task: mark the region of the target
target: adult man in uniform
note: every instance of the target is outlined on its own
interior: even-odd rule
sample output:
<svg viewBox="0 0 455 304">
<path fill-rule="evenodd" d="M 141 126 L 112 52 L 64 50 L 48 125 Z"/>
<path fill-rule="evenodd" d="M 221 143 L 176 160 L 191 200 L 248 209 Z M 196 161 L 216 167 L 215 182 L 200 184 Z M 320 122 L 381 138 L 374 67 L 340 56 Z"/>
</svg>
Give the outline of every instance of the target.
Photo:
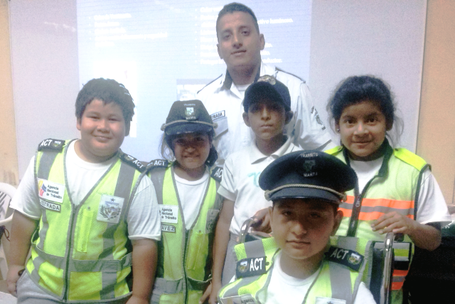
<svg viewBox="0 0 455 304">
<path fill-rule="evenodd" d="M 266 75 L 272 75 L 288 87 L 291 97 L 291 110 L 295 113 L 292 121 L 287 125 L 286 134 L 293 137 L 293 143 L 305 149 L 316 149 L 321 150 L 332 146 L 330 136 L 318 115 L 316 108 L 312 105 L 307 85 L 299 78 L 262 62 L 260 52 L 264 47 L 265 43 L 264 36 L 260 33 L 257 20 L 252 10 L 243 4 L 237 3 L 229 3 L 219 13 L 216 25 L 218 42 L 217 46 L 219 55 L 225 62 L 227 67 L 226 73 L 213 81 L 198 92 L 198 98 L 201 99 L 208 111 L 212 116 L 213 121 L 218 124 L 214 144 L 219 154 L 219 159 L 223 162 L 230 153 L 250 144 L 254 139 L 254 134 L 242 121 L 244 93 L 247 87 L 261 76 Z"/>
</svg>

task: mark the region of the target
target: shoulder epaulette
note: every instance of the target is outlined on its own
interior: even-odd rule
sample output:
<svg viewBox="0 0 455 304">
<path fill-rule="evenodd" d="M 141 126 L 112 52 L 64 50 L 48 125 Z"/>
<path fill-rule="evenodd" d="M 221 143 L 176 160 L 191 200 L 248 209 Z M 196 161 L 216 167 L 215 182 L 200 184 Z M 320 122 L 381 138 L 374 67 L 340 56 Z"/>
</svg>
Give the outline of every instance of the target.
<svg viewBox="0 0 455 304">
<path fill-rule="evenodd" d="M 65 141 L 63 140 L 51 139 L 49 138 L 44 140 L 39 144 L 38 149 L 38 151 L 49 150 L 58 151 L 58 152 L 62 151 L 65 144 Z"/>
<path fill-rule="evenodd" d="M 288 74 L 293 76 L 297 78 L 303 82 L 304 83 L 306 83 L 306 81 L 302 78 L 296 75 L 283 70 L 277 67 L 275 67 L 276 71 Z"/>
<path fill-rule="evenodd" d="M 222 176 L 223 170 L 223 169 L 224 168 L 215 166 L 210 169 L 210 173 L 211 177 L 215 179 L 217 182 L 221 183 Z"/>
<path fill-rule="evenodd" d="M 329 250 L 325 254 L 326 256 L 326 260 L 343 265 L 358 272 L 364 260 L 364 256 L 357 252 L 353 250 L 347 249 L 331 246 Z"/>
<path fill-rule="evenodd" d="M 412 166 L 419 170 L 422 170 L 425 166 L 427 164 L 425 160 L 419 156 L 404 148 L 398 148 L 393 150 L 394 155 L 398 158 Z"/>
<path fill-rule="evenodd" d="M 205 88 L 217 80 L 224 75 L 222 73 L 221 75 L 214 79 L 208 83 L 201 89 L 198 91 L 197 92 L 198 95 L 199 93 L 200 92 Z"/>
<path fill-rule="evenodd" d="M 146 167 L 146 165 L 137 159 L 130 155 L 122 152 L 120 150 L 119 157 L 120 159 L 126 163 L 137 169 L 138 171 L 143 172 L 145 171 Z"/>
<path fill-rule="evenodd" d="M 146 170 L 149 171 L 150 171 L 156 168 L 167 168 L 169 164 L 169 161 L 165 159 L 156 159 L 151 161 L 145 166 L 147 167 Z"/>
</svg>

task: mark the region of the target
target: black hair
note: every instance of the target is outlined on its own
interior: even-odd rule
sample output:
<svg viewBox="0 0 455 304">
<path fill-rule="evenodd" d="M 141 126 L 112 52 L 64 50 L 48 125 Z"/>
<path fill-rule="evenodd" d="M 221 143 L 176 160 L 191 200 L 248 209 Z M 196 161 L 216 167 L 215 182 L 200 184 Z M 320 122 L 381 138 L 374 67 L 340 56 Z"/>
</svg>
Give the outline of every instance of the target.
<svg viewBox="0 0 455 304">
<path fill-rule="evenodd" d="M 395 116 L 396 107 L 389 86 L 382 80 L 373 76 L 364 75 L 366 76 L 351 76 L 342 81 L 337 87 L 327 106 L 327 109 L 331 117 L 338 126 L 343 110 L 347 107 L 367 100 L 372 101 L 377 103 L 386 120 L 387 127 L 391 128 L 396 120 L 396 114 Z"/>
<path fill-rule="evenodd" d="M 233 3 L 226 4 L 218 14 L 218 16 L 216 22 L 216 26 L 217 38 L 218 36 L 218 24 L 220 19 L 225 15 L 229 13 L 239 12 L 243 12 L 248 14 L 252 16 L 256 30 L 257 30 L 259 34 L 259 27 L 257 19 L 253 11 L 247 6 L 243 4 L 235 2 L 231 2 Z"/>
<path fill-rule="evenodd" d="M 125 122 L 126 131 L 126 135 L 129 135 L 131 121 L 134 114 L 134 108 L 135 106 L 132 98 L 128 90 L 123 85 L 112 79 L 97 78 L 99 79 L 93 79 L 85 84 L 78 94 L 75 105 L 75 112 L 77 119 L 81 119 L 87 105 L 91 103 L 95 99 L 101 100 L 105 104 L 113 102 L 119 105 L 122 111 Z"/>
</svg>

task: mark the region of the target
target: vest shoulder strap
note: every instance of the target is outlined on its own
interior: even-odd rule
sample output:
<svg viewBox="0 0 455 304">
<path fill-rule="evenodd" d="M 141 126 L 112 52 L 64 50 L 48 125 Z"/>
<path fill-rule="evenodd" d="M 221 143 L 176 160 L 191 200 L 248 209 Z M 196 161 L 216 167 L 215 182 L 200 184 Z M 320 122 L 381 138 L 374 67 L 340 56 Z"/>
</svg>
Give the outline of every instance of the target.
<svg viewBox="0 0 455 304">
<path fill-rule="evenodd" d="M 394 149 L 394 156 L 403 161 L 414 167 L 419 171 L 423 169 L 426 165 L 427 164 L 425 160 L 419 156 L 404 148 L 397 148 L 399 149 Z"/>
<path fill-rule="evenodd" d="M 125 163 L 129 165 L 137 170 L 142 173 L 143 172 L 146 170 L 146 165 L 134 157 L 121 151 L 119 151 L 119 158 Z"/>
<path fill-rule="evenodd" d="M 63 149 L 65 145 L 65 140 L 61 140 L 48 138 L 42 141 L 41 142 L 38 146 L 38 151 L 43 151 L 48 150 L 57 152 L 61 152 Z"/>
<path fill-rule="evenodd" d="M 155 169 L 160 168 L 167 168 L 169 165 L 169 161 L 165 159 L 156 159 L 151 161 L 146 165 L 146 169 L 147 173 L 149 173 Z"/>
<path fill-rule="evenodd" d="M 324 151 L 326 153 L 331 155 L 335 155 L 342 151 L 343 147 L 342 146 L 338 146 Z"/>
<path fill-rule="evenodd" d="M 219 183 L 221 183 L 222 176 L 223 170 L 223 168 L 221 167 L 215 166 L 210 169 L 210 174 L 213 179 Z"/>
</svg>

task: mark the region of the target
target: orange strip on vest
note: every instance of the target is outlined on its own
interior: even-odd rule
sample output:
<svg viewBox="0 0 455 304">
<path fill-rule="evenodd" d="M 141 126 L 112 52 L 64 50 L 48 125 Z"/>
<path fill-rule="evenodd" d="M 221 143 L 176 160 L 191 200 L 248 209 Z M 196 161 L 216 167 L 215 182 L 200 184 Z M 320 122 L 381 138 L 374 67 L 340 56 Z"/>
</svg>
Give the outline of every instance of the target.
<svg viewBox="0 0 455 304">
<path fill-rule="evenodd" d="M 392 291 L 393 290 L 399 290 L 403 288 L 405 278 L 408 273 L 408 270 L 400 270 L 394 269 L 393 272 L 393 278 L 391 286 Z"/>
<path fill-rule="evenodd" d="M 401 210 L 409 210 L 414 208 L 414 201 L 407 201 L 387 199 L 381 198 L 377 199 L 367 198 L 362 199 L 362 206 L 369 207 L 383 207 L 390 208 L 391 213 L 394 209 L 398 211 Z M 365 220 L 365 221 L 377 219 L 386 213 L 380 211 L 376 211 L 368 212 L 362 211 L 359 216 L 359 220 Z M 339 207 L 343 212 L 344 217 L 350 217 L 352 214 L 352 210 Z M 345 204 L 353 205 L 354 197 L 349 195 Z M 407 217 L 411 219 L 415 219 L 413 214 L 408 214 Z"/>
</svg>

